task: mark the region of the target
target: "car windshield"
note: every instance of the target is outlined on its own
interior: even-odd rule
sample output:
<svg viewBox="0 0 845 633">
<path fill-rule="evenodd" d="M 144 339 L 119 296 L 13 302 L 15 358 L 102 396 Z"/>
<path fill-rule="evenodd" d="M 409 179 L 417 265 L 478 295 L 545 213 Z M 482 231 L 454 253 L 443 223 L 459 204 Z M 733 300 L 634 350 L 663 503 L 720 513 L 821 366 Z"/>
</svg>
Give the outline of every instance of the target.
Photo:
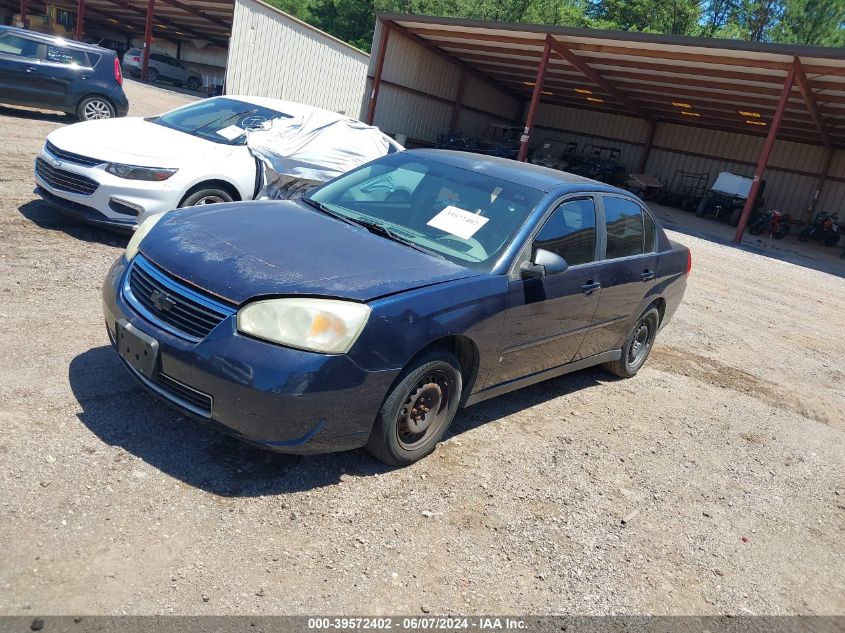
<svg viewBox="0 0 845 633">
<path fill-rule="evenodd" d="M 360 224 L 375 225 L 395 239 L 473 269 L 490 271 L 509 242 L 544 195 L 542 191 L 467 169 L 462 169 L 411 153 L 399 153 L 379 159 L 332 181 L 312 193 L 309 202 L 321 205 L 324 210 Z"/>
<path fill-rule="evenodd" d="M 292 118 L 288 114 L 257 105 L 234 99 L 224 98 L 212 98 L 199 101 L 149 120 L 154 123 L 217 143 L 233 145 L 242 145 L 246 143 L 246 130 L 261 128 L 267 123 L 280 118 Z"/>
</svg>

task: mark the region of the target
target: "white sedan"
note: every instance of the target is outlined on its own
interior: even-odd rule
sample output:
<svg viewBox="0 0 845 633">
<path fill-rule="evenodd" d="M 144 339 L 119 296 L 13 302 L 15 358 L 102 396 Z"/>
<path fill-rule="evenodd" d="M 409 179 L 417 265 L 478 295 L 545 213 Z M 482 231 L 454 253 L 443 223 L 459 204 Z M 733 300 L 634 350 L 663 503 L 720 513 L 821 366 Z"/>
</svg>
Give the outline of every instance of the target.
<svg viewBox="0 0 845 633">
<path fill-rule="evenodd" d="M 321 120 L 351 121 L 346 117 L 300 104 L 259 97 L 224 96 L 198 101 L 155 117 L 113 119 L 80 123 L 60 128 L 49 135 L 35 165 L 36 193 L 57 209 L 91 223 L 121 230 L 133 230 L 139 217 L 187 206 L 254 199 L 263 185 L 264 166 L 247 145 L 248 131 L 265 130 L 286 121 L 301 127 L 318 113 Z M 369 128 L 383 140 L 384 150 L 371 157 L 362 157 L 360 164 L 401 147 L 375 129 Z"/>
</svg>

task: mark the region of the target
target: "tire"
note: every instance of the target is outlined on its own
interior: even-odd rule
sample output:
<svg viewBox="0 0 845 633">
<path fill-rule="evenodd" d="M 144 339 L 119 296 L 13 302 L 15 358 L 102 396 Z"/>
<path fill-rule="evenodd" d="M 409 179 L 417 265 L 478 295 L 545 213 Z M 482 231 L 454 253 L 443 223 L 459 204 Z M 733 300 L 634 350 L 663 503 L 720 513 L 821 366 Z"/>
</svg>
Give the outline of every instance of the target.
<svg viewBox="0 0 845 633">
<path fill-rule="evenodd" d="M 197 190 L 186 197 L 179 206 L 179 208 L 221 203 L 229 202 L 233 201 L 232 195 L 225 190 L 218 187 L 208 187 Z"/>
<path fill-rule="evenodd" d="M 635 324 L 622 347 L 622 355 L 619 360 L 602 364 L 602 368 L 606 371 L 621 378 L 629 378 L 634 376 L 644 364 L 653 346 L 659 325 L 659 311 L 652 305 L 642 314 Z"/>
<path fill-rule="evenodd" d="M 158 71 L 154 68 L 148 68 L 147 79 L 147 80 L 151 82 L 156 82 L 158 81 L 160 76 Z"/>
<path fill-rule="evenodd" d="M 433 350 L 415 361 L 406 369 L 383 403 L 377 417 L 366 447 L 369 453 L 384 463 L 393 466 L 407 466 L 432 452 L 450 425 L 457 411 L 461 397 L 462 377 L 459 363 L 452 353 L 441 350 Z M 413 415 L 420 404 L 428 408 L 420 418 L 414 419 Z M 437 414 L 430 419 L 426 419 L 436 408 Z"/>
<path fill-rule="evenodd" d="M 782 239 L 789 234 L 790 230 L 790 225 L 782 224 L 777 231 L 774 236 L 777 239 Z"/>
<path fill-rule="evenodd" d="M 735 207 L 732 211 L 729 217 L 729 224 L 734 227 L 738 226 L 742 213 L 742 207 Z"/>
<path fill-rule="evenodd" d="M 762 232 L 764 227 L 764 223 L 760 221 L 761 222 L 755 222 L 748 230 L 751 235 L 760 235 Z"/>
<path fill-rule="evenodd" d="M 831 247 L 837 245 L 840 239 L 839 233 L 834 234 L 836 235 L 829 236 L 825 238 L 824 243 L 825 247 Z"/>
<path fill-rule="evenodd" d="M 109 100 L 103 97 L 95 95 L 91 95 L 81 100 L 77 107 L 76 114 L 79 121 L 88 121 L 115 118 L 115 111 L 114 107 Z"/>
<path fill-rule="evenodd" d="M 801 242 L 805 242 L 809 241 L 812 229 L 811 228 L 807 228 L 803 230 L 802 230 L 800 234 L 799 235 L 799 241 Z"/>
<path fill-rule="evenodd" d="M 193 91 L 197 91 L 200 87 L 201 83 L 200 79 L 196 77 L 189 77 L 186 84 L 188 89 Z"/>
</svg>

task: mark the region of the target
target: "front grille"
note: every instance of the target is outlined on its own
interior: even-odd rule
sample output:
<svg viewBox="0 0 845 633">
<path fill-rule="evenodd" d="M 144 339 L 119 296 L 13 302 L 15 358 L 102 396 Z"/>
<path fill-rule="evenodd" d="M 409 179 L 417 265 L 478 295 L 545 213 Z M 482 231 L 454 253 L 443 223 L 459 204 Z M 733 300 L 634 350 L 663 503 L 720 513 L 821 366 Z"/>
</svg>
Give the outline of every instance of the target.
<svg viewBox="0 0 845 633">
<path fill-rule="evenodd" d="M 200 291 L 192 289 L 157 267 L 139 254 L 133 260 L 128 277 L 129 301 L 146 316 L 170 332 L 193 341 L 199 341 L 221 322 L 236 311 L 233 307 L 221 303 L 204 295 Z"/>
<path fill-rule="evenodd" d="M 86 196 L 93 194 L 98 189 L 99 185 L 96 181 L 86 176 L 61 169 L 56 168 L 40 157 L 36 159 L 36 173 L 42 180 L 55 189 Z"/>
<path fill-rule="evenodd" d="M 200 413 L 206 417 L 211 417 L 212 407 L 212 397 L 185 384 L 163 373 L 159 372 L 155 382 L 158 386 L 176 399 L 186 402 L 194 408 L 196 413 Z"/>
<path fill-rule="evenodd" d="M 106 161 L 101 160 L 81 155 L 60 149 L 49 141 L 46 141 L 45 149 L 60 160 L 62 160 L 75 163 L 81 165 L 90 167 L 105 163 Z"/>
</svg>

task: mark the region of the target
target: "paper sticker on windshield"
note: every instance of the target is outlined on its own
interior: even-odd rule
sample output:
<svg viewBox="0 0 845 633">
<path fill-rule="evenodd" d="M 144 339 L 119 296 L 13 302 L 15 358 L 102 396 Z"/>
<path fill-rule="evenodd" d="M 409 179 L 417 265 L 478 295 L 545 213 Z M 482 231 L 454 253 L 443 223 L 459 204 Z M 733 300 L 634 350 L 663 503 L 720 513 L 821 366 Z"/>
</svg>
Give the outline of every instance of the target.
<svg viewBox="0 0 845 633">
<path fill-rule="evenodd" d="M 469 239 L 488 222 L 489 218 L 466 211 L 453 206 L 446 206 L 443 210 L 426 223 L 428 225 L 464 239 Z"/>
<path fill-rule="evenodd" d="M 230 141 L 231 141 L 245 134 L 245 130 L 244 130 L 236 125 L 231 125 L 227 127 L 217 131 L 218 136 L 219 135 Z"/>
</svg>

